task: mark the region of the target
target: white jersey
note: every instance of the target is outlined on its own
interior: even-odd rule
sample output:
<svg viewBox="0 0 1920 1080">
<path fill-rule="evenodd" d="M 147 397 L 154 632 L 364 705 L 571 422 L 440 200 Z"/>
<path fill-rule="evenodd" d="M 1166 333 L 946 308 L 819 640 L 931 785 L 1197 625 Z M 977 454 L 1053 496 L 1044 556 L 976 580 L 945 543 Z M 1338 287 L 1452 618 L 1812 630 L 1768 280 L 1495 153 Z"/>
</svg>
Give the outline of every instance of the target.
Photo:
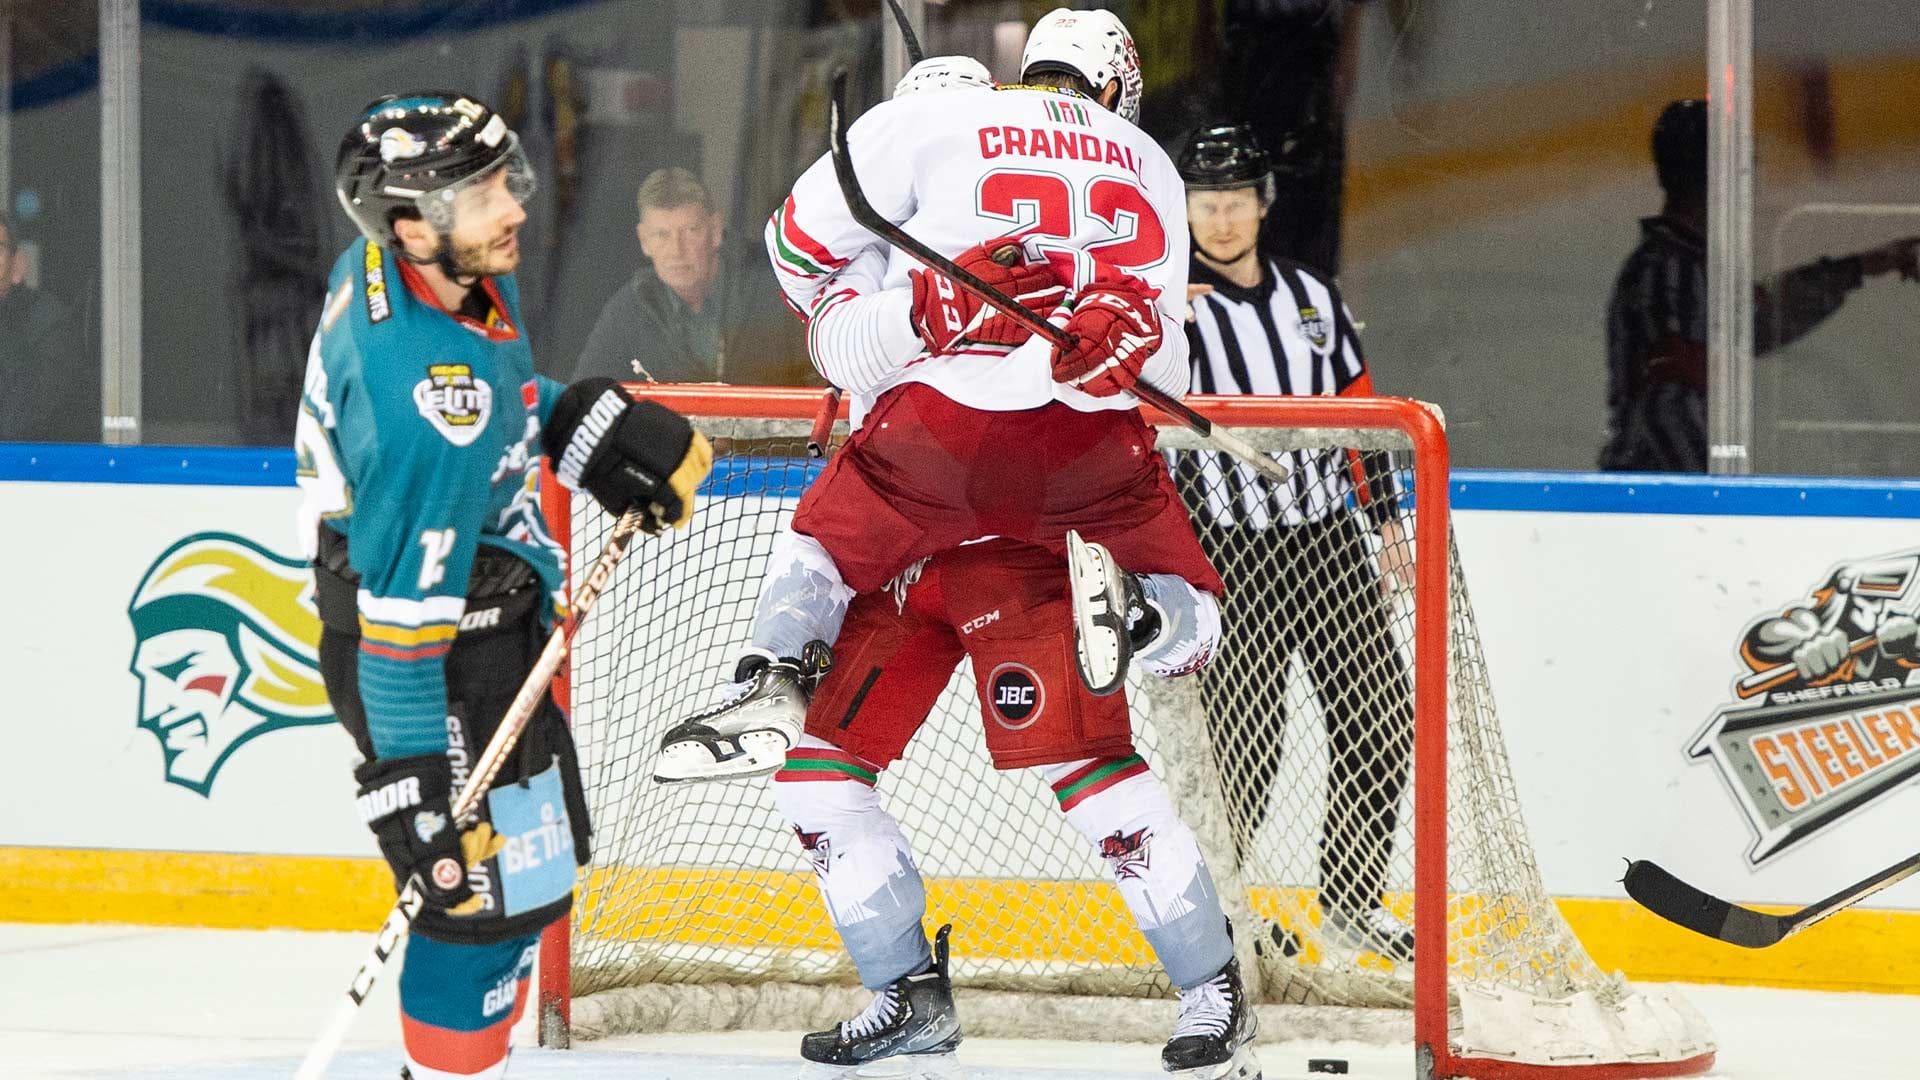
<svg viewBox="0 0 1920 1080">
<path fill-rule="evenodd" d="M 1134 274 L 1158 288 L 1164 340 L 1141 374 L 1152 385 L 1178 398 L 1191 380 L 1183 320 L 1188 272 L 1188 240 L 1184 187 L 1166 153 L 1138 128 L 1080 95 L 1035 86 L 916 94 L 876 105 L 850 127 L 847 140 L 862 188 L 877 212 L 948 257 L 999 235 L 1023 234 L 1030 256 L 1046 254 L 1073 291 L 1077 251 Z M 929 356 L 912 327 L 909 270 L 921 267 L 911 256 L 890 247 L 851 218 L 828 156 L 807 169 L 767 227 L 766 241 L 776 276 L 790 303 L 809 321 L 809 352 L 822 375 L 855 396 L 855 415 L 881 393 L 908 382 L 926 383 L 960 404 L 989 411 L 1021 410 L 1059 401 L 1083 412 L 1134 408 L 1138 402 L 1130 393 L 1099 397 L 1053 382 L 1048 341 L 1037 337 L 1018 347 L 968 344 L 956 352 Z"/>
</svg>

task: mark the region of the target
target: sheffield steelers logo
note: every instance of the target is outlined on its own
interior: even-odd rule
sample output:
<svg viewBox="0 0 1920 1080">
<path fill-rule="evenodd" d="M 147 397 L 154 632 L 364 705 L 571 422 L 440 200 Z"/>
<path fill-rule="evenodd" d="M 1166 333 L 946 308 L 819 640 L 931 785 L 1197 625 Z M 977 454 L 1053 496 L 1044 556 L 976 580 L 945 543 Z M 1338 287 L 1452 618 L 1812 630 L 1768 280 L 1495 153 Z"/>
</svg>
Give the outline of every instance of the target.
<svg viewBox="0 0 1920 1080">
<path fill-rule="evenodd" d="M 1042 713 L 1044 705 L 1044 690 L 1036 674 L 1024 664 L 1009 662 L 994 667 L 988 678 L 988 689 L 990 710 L 996 722 L 1008 730 L 1023 730 L 1036 722 Z"/>
</svg>

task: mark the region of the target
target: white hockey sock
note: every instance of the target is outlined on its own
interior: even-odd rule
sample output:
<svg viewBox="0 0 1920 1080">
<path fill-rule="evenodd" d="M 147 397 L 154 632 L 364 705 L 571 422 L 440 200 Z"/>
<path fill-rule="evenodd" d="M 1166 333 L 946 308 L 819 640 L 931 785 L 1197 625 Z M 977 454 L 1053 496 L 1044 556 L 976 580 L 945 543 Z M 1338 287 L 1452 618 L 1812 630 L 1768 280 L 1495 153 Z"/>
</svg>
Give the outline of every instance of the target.
<svg viewBox="0 0 1920 1080">
<path fill-rule="evenodd" d="M 797 533 L 789 526 L 776 537 L 755 610 L 751 641 L 753 650 L 772 658 L 801 656 L 803 647 L 814 639 L 834 643 L 855 592 L 846 586 L 831 556 L 814 538 Z"/>
<path fill-rule="evenodd" d="M 1093 759 L 1039 767 L 1072 826 L 1095 845 L 1106 862 L 1131 913 L 1175 986 L 1185 989 L 1214 977 L 1232 957 L 1232 944 L 1216 890 L 1191 830 L 1178 818 L 1166 789 L 1138 755 L 1121 758 Z"/>
<path fill-rule="evenodd" d="M 812 736 L 804 736 L 772 783 L 776 804 L 795 831 L 802 849 L 812 862 L 825 904 L 866 988 L 877 990 L 926 966 L 930 948 L 923 928 L 925 888 L 899 824 L 882 806 L 873 785 L 878 771 L 861 759 Z"/>
<path fill-rule="evenodd" d="M 1138 577 L 1146 602 L 1159 614 L 1160 630 L 1154 638 L 1134 654 L 1134 660 L 1151 673 L 1168 679 L 1198 671 L 1210 658 L 1221 636 L 1221 619 L 1218 604 L 1212 595 L 1196 589 L 1181 577 L 1169 574 L 1143 574 Z"/>
</svg>

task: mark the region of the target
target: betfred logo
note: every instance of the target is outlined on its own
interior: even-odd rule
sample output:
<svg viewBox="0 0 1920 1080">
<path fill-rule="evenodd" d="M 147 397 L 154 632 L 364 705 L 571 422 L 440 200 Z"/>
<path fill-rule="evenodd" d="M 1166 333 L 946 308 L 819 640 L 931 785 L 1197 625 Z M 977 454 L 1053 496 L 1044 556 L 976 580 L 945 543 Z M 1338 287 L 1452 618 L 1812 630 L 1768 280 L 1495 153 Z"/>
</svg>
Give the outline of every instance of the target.
<svg viewBox="0 0 1920 1080">
<path fill-rule="evenodd" d="M 1743 666 L 1731 687 L 1732 700 L 1721 706 L 1688 746 L 1689 757 L 1712 762 L 1756 834 L 1747 859 L 1755 867 L 1878 798 L 1920 778 L 1920 591 L 1920 548 L 1833 565 L 1805 597 L 1749 623 L 1736 650 Z"/>
<path fill-rule="evenodd" d="M 1008 662 L 998 666 L 990 673 L 987 683 L 988 704 L 996 723 L 1009 730 L 1023 730 L 1037 721 L 1043 710 L 1045 697 L 1043 686 L 1033 670 L 1022 664 Z"/>
</svg>

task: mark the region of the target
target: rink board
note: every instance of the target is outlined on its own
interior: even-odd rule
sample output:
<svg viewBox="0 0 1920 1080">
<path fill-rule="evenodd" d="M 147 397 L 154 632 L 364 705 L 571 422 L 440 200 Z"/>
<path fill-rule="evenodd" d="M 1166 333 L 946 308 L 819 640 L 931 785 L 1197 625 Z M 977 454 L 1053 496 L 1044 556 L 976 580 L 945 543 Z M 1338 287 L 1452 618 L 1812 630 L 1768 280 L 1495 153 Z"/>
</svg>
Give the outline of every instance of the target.
<svg viewBox="0 0 1920 1080">
<path fill-rule="evenodd" d="M 26 769 L 0 795 L 0 919 L 348 929 L 371 924 L 386 901 L 386 875 L 350 805 L 352 748 L 338 728 L 308 708 L 297 619 L 258 598 L 298 581 L 290 455 L 248 450 L 0 447 L 0 494 L 14 519 L 45 524 L 0 540 L 13 565 L 37 568 L 14 585 L 17 608 L 36 617 L 7 623 L 9 684 L 15 692 L 17 761 L 84 762 L 84 768 Z M 1920 485 L 1891 482 L 1636 480 L 1584 475 L 1459 472 L 1453 485 L 1460 547 L 1530 832 L 1548 886 L 1599 962 L 1638 976 L 1920 991 L 1920 889 L 1903 885 L 1876 898 L 1886 910 L 1850 915 L 1773 951 L 1737 954 L 1654 924 L 1624 901 L 1617 882 L 1623 857 L 1655 858 L 1712 891 L 1753 901 L 1802 904 L 1911 852 L 1914 784 L 1896 783 L 1758 861 L 1752 809 L 1713 761 L 1687 753 L 1719 714 L 1738 704 L 1739 642 L 1749 623 L 1806 600 L 1836 566 L 1913 550 Z M 1001 878 L 936 882 L 934 904 L 1118 904 L 1104 882 L 1054 879 L 1020 865 Z M 199 573 L 236 617 L 214 627 L 162 624 L 132 609 Z M 811 890 L 796 854 L 793 866 L 745 871 L 809 901 Z M 183 553 L 232 565 L 219 576 L 173 568 Z M 231 662 L 202 669 L 220 641 L 237 642 Z M 1854 768 L 1838 756 L 1794 768 Z"/>
</svg>

